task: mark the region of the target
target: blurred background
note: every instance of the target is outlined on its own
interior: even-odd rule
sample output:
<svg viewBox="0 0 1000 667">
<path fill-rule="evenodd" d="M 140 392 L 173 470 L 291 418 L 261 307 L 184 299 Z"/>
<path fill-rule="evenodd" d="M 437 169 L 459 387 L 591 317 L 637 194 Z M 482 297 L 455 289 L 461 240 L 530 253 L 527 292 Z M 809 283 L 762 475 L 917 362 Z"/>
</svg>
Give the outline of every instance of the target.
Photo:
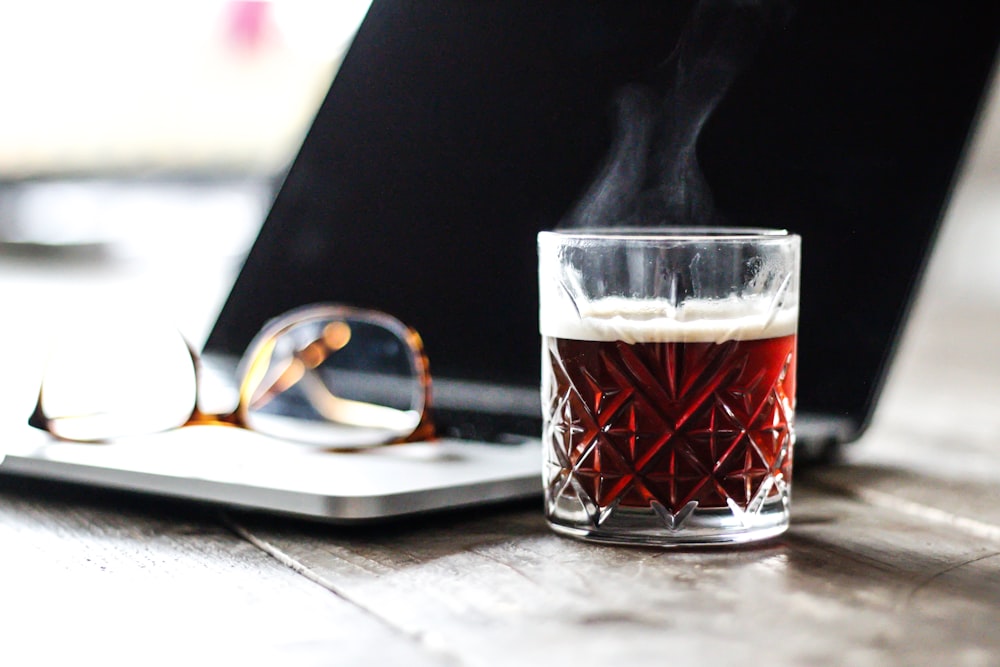
<svg viewBox="0 0 1000 667">
<path fill-rule="evenodd" d="M 216 174 L 274 173 L 288 160 L 369 3 L 363 0 L 311 1 L 306 0 L 137 2 L 99 0 L 83 3 L 41 0 L 29 3 L 4 3 L 0 9 L 0 80 L 4 100 L 0 130 L 0 176 L 6 179 L 79 175 L 132 175 L 135 171 Z"/>
<path fill-rule="evenodd" d="M 163 3 L 93 0 L 83 3 L 37 0 L 0 4 L 0 308 L 0 362 L 7 374 L 0 418 L 22 422 L 34 399 L 30 388 L 43 362 L 47 338 L 93 320 L 97 306 L 128 312 L 147 310 L 176 325 L 199 348 L 268 209 L 270 200 L 368 6 L 369 0 L 178 1 Z M 994 85 L 960 179 L 930 271 L 904 351 L 935 354 L 941 340 L 921 337 L 921 323 L 946 316 L 976 331 L 991 355 L 993 323 L 1000 321 L 1000 98 Z M 943 363 L 961 363 L 945 354 Z"/>
<path fill-rule="evenodd" d="M 274 0 L 267 2 L 235 0 L 184 0 L 160 2 L 38 0 L 0 4 L 0 312 L 0 364 L 6 377 L 0 388 L 0 422 L 22 423 L 32 407 L 49 341 L 67 330 L 94 324 L 100 312 L 146 313 L 177 326 L 197 348 L 201 346 L 290 162 L 369 4 L 369 0 Z"/>
<path fill-rule="evenodd" d="M 45 0 L 0 5 L 0 272 L 3 312 L 34 321 L 38 305 L 49 311 L 105 292 L 109 298 L 147 305 L 178 321 L 196 344 L 206 336 L 209 317 L 226 293 L 231 275 L 254 237 L 278 181 L 293 155 L 367 7 L 368 0 L 246 2 L 235 0 L 182 1 L 163 3 L 99 0 L 83 3 Z M 43 303 L 23 304 L 17 292 L 34 301 Z"/>
</svg>

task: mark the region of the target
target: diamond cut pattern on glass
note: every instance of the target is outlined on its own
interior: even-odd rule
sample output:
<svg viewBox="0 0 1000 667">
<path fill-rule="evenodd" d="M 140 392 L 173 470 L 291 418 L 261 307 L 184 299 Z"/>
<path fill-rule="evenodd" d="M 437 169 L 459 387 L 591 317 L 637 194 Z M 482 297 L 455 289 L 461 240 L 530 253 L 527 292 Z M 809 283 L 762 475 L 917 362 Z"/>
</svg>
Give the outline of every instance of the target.
<svg viewBox="0 0 1000 667">
<path fill-rule="evenodd" d="M 553 371 L 549 389 L 546 434 L 548 442 L 550 503 L 572 497 L 586 512 L 594 525 L 599 525 L 617 508 L 653 508 L 669 530 L 680 529 L 694 509 L 729 509 L 739 520 L 749 520 L 770 496 L 782 496 L 790 480 L 792 435 L 789 425 L 793 409 L 795 336 L 772 339 L 715 343 L 651 343 L 591 342 L 548 339 L 548 353 Z"/>
</svg>

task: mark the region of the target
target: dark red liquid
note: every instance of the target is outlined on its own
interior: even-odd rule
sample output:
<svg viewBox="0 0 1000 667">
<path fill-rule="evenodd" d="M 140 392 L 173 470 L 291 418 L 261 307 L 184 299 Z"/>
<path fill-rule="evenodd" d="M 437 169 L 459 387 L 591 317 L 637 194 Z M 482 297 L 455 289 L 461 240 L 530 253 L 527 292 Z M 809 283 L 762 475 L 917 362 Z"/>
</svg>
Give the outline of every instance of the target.
<svg viewBox="0 0 1000 667">
<path fill-rule="evenodd" d="M 623 507 L 649 507 L 655 501 L 674 514 L 694 500 L 700 508 L 725 508 L 732 502 L 745 510 L 756 496 L 777 494 L 771 480 L 791 481 L 791 436 L 789 421 L 794 407 L 796 335 L 775 338 L 717 343 L 647 343 L 599 342 L 546 338 L 547 359 L 553 374 L 549 389 L 549 460 L 571 473 L 579 489 L 601 508 L 617 502 Z"/>
</svg>

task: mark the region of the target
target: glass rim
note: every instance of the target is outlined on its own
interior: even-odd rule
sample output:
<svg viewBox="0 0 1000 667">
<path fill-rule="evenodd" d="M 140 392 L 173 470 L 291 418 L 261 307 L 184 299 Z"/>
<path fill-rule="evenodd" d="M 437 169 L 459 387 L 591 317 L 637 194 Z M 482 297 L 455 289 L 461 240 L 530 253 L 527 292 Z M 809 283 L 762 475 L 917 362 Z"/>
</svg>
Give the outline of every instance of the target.
<svg viewBox="0 0 1000 667">
<path fill-rule="evenodd" d="M 697 226 L 625 227 L 594 227 L 572 228 L 558 228 L 539 232 L 538 239 L 548 237 L 557 239 L 617 241 L 648 241 L 652 242 L 667 241 L 694 242 L 715 241 L 765 241 L 797 238 L 796 234 L 789 233 L 786 229 L 759 227 L 722 226 L 718 227 Z"/>
</svg>

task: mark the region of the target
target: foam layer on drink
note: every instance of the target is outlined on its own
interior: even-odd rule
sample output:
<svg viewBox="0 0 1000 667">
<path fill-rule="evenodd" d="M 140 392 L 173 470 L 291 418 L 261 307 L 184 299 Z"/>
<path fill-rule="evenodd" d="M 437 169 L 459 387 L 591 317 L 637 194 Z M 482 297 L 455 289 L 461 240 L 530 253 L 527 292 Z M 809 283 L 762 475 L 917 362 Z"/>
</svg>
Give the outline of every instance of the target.
<svg viewBox="0 0 1000 667">
<path fill-rule="evenodd" d="M 677 307 L 665 300 L 642 300 L 611 297 L 576 306 L 570 313 L 564 308 L 542 308 L 540 314 L 540 332 L 546 336 L 570 339 L 608 342 L 621 341 L 628 343 L 651 342 L 724 342 L 730 340 L 752 340 L 790 335 L 796 332 L 797 308 L 772 309 L 770 300 L 737 298 L 718 300 L 691 300 Z"/>
</svg>

